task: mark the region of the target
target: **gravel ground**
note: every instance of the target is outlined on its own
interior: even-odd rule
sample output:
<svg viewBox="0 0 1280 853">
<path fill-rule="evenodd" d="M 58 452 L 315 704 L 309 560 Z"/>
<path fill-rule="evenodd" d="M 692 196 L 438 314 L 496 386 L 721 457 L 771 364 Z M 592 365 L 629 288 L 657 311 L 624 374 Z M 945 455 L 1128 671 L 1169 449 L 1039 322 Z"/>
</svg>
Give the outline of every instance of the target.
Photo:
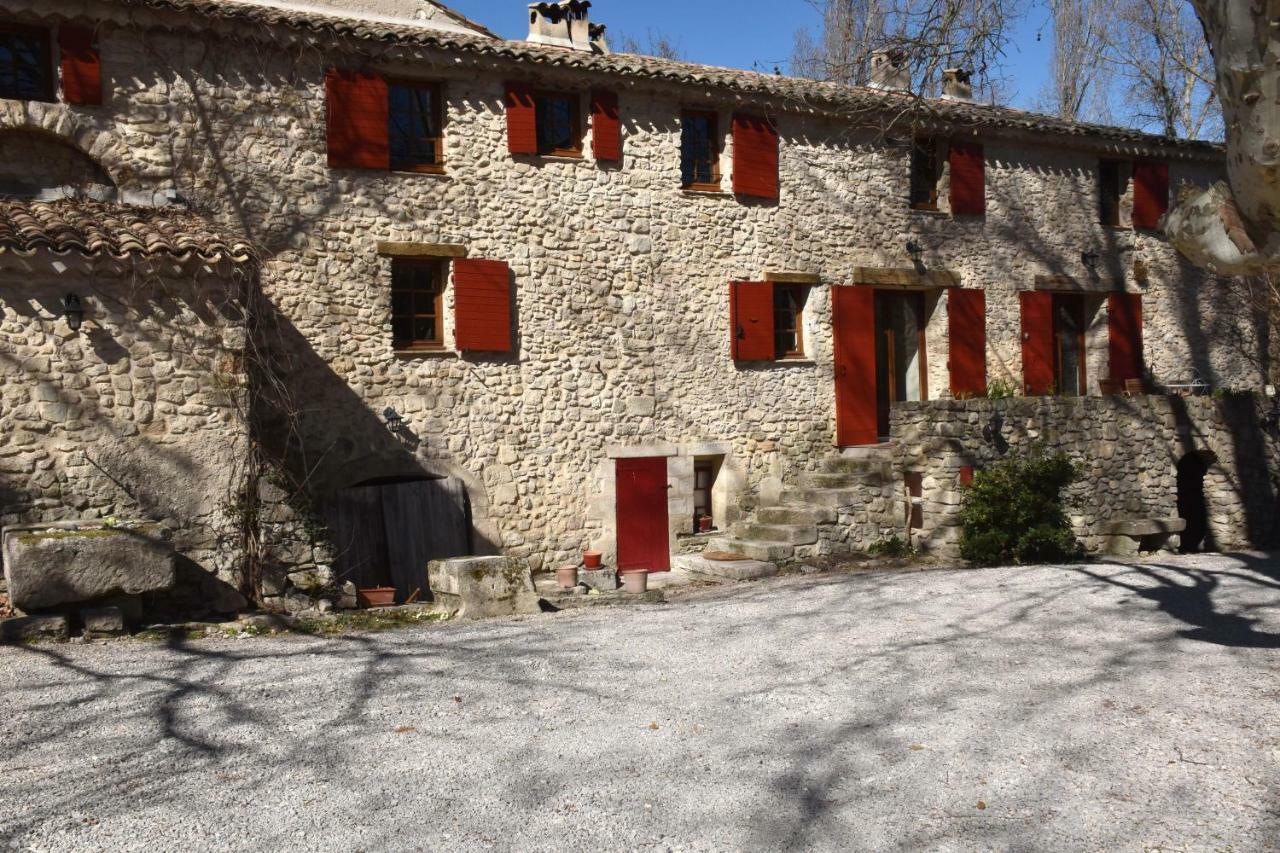
<svg viewBox="0 0 1280 853">
<path fill-rule="evenodd" d="M 686 594 L 668 606 L 613 609 L 329 639 L 286 637 L 162 644 L 127 642 L 0 649 L 0 738 L 0 847 L 40 850 L 740 850 L 744 849 L 1011 850 L 1280 850 L 1280 559 L 1248 556 L 1164 559 L 1144 564 L 797 577 Z"/>
</svg>

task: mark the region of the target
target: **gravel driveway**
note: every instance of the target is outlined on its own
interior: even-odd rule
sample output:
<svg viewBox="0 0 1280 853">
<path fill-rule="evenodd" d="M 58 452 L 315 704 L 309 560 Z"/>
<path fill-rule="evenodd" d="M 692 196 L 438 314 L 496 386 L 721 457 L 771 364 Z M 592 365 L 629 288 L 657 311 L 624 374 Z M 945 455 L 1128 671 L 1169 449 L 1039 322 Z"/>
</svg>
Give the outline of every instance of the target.
<svg viewBox="0 0 1280 853">
<path fill-rule="evenodd" d="M 1280 839 L 1280 560 L 1246 556 L 1165 559 L 1147 564 L 789 578 L 689 594 L 667 606 L 600 610 L 333 639 L 284 638 L 1 648 L 0 848 L 47 850 L 731 850 L 780 848 L 910 850 L 1278 850 Z"/>
</svg>

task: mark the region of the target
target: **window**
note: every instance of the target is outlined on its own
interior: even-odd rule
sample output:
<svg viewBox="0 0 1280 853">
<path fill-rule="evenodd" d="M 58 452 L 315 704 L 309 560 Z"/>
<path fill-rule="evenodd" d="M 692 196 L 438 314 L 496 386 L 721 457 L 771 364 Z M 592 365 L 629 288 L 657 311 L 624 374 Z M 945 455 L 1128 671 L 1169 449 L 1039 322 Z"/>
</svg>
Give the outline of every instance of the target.
<svg viewBox="0 0 1280 853">
<path fill-rule="evenodd" d="M 52 101 L 54 88 L 50 49 L 50 38 L 48 30 L 13 25 L 0 27 L 0 98 L 23 100 Z"/>
<path fill-rule="evenodd" d="M 699 460 L 695 462 L 694 475 L 694 504 L 693 533 L 700 532 L 701 522 L 702 517 L 713 517 L 712 491 L 715 477 L 715 464 L 709 460 Z"/>
<path fill-rule="evenodd" d="M 938 187 L 940 175 L 937 153 L 937 143 L 931 138 L 918 138 L 913 141 L 911 152 L 911 177 L 910 202 L 912 209 L 919 210 L 934 211 L 938 210 Z"/>
<path fill-rule="evenodd" d="M 567 156 L 580 156 L 582 152 L 582 139 L 579 98 L 571 94 L 541 92 L 534 95 L 538 155 Z"/>
<path fill-rule="evenodd" d="M 720 187 L 720 145 L 717 116 L 713 113 L 703 112 L 684 112 L 682 116 L 681 156 L 682 160 L 682 188 L 689 189 L 718 191 Z"/>
<path fill-rule="evenodd" d="M 443 347 L 443 326 L 442 297 L 447 276 L 447 262 L 440 260 L 418 260 L 394 259 L 392 271 L 392 313 L 393 345 L 396 350 L 437 349 Z"/>
<path fill-rule="evenodd" d="M 1120 160 L 1101 160 L 1099 164 L 1099 185 L 1100 221 L 1103 226 L 1117 227 L 1121 225 L 1120 203 L 1124 192 L 1124 185 Z"/>
<path fill-rule="evenodd" d="M 395 171 L 439 172 L 443 169 L 443 112 L 440 86 L 390 83 L 388 87 L 389 109 L 388 127 L 390 156 L 390 168 Z"/>
<path fill-rule="evenodd" d="M 775 358 L 804 358 L 803 321 L 803 312 L 808 293 L 808 287 L 775 284 L 773 292 L 774 300 L 774 324 Z"/>
<path fill-rule="evenodd" d="M 1085 353 L 1086 349 L 1085 336 L 1086 329 L 1085 304 L 1083 296 L 1072 294 L 1053 294 L 1055 349 L 1055 390 L 1060 394 L 1068 396 L 1081 396 L 1087 392 Z"/>
</svg>

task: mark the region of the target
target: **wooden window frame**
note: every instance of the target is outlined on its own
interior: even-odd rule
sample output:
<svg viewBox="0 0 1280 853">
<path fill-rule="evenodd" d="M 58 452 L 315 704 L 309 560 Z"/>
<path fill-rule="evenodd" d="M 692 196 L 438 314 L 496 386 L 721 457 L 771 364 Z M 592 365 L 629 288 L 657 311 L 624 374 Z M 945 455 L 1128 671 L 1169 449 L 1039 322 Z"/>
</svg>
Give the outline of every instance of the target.
<svg viewBox="0 0 1280 853">
<path fill-rule="evenodd" d="M 445 170 L 445 148 L 444 144 L 446 111 L 444 107 L 444 84 L 439 81 L 427 81 L 388 77 L 384 77 L 388 92 L 388 126 L 387 130 L 389 159 L 389 171 L 394 172 L 424 174 L 443 174 Z M 432 112 L 439 133 L 435 138 L 435 164 L 398 164 L 391 149 L 391 130 L 392 110 L 391 91 L 394 87 L 429 90 L 432 95 Z"/>
<path fill-rule="evenodd" d="M 1089 324 L 1088 301 L 1083 294 L 1055 293 L 1053 297 L 1052 315 L 1053 321 L 1054 383 L 1058 394 L 1063 394 L 1063 362 L 1061 340 L 1063 336 L 1059 322 L 1059 305 L 1070 304 L 1073 310 L 1078 312 L 1076 317 L 1078 327 L 1076 344 L 1079 354 L 1079 365 L 1077 371 L 1078 397 L 1088 396 L 1088 371 L 1087 332 Z"/>
<path fill-rule="evenodd" d="M 682 189 L 698 192 L 721 192 L 723 178 L 720 161 L 723 154 L 723 141 L 721 137 L 719 122 L 719 114 L 715 111 L 687 109 L 681 111 L 681 185 Z M 711 156 L 712 182 L 692 182 L 687 184 L 683 182 L 684 164 L 684 127 L 686 118 L 704 118 L 709 120 L 710 128 L 708 134 L 712 147 Z"/>
<path fill-rule="evenodd" d="M 1110 228 L 1123 228 L 1122 204 L 1125 180 L 1124 175 L 1125 161 L 1117 159 L 1103 158 L 1098 161 L 1099 220 L 1101 225 Z M 1107 216 L 1109 202 L 1111 217 Z"/>
<path fill-rule="evenodd" d="M 774 324 L 775 360 L 805 360 L 804 319 L 811 288 L 807 285 L 774 283 Z M 795 329 L 783 329 L 779 321 L 781 315 L 778 308 L 779 297 L 785 294 L 796 294 Z M 780 350 L 777 343 L 778 336 L 782 333 L 791 333 L 795 334 L 795 349 L 787 351 Z"/>
<path fill-rule="evenodd" d="M 910 156 L 910 191 L 909 202 L 912 210 L 931 212 L 939 212 L 939 186 L 941 182 L 942 169 L 939 154 L 940 147 L 937 139 L 932 137 L 914 137 L 911 143 Z M 927 152 L 931 180 L 925 181 L 920 174 L 921 162 Z M 926 202 L 917 201 L 917 189 L 923 189 L 927 183 L 930 199 Z"/>
<path fill-rule="evenodd" d="M 703 491 L 698 484 L 699 476 L 705 474 L 707 482 L 705 489 L 706 497 L 705 514 L 710 517 L 714 516 L 715 463 L 710 460 L 695 460 L 694 469 L 694 479 L 693 500 L 694 506 L 693 533 L 698 533 L 700 515 L 697 504 L 699 491 Z"/>
<path fill-rule="evenodd" d="M 54 34 L 51 28 L 39 26 L 7 22 L 0 22 L 0 34 L 27 36 L 38 40 L 42 46 L 40 59 L 43 70 L 43 91 L 36 98 L 10 98 L 10 100 L 29 101 L 48 103 L 57 102 L 58 84 L 58 75 L 54 62 L 53 44 Z"/>
<path fill-rule="evenodd" d="M 581 94 L 560 90 L 548 90 L 541 89 L 533 91 L 532 96 L 534 104 L 535 134 L 538 139 L 537 157 L 563 157 L 581 159 L 584 155 L 584 132 L 582 120 Z M 572 134 L 575 144 L 572 148 L 555 148 L 543 149 L 541 142 L 541 133 L 538 132 L 543 118 L 543 111 L 537 108 L 539 101 L 554 98 L 567 100 L 570 107 L 570 120 L 572 127 Z"/>
<path fill-rule="evenodd" d="M 445 349 L 444 323 L 445 319 L 444 304 L 444 294 L 448 284 L 451 266 L 448 258 L 432 257 L 392 257 L 392 297 L 391 316 L 393 329 L 392 334 L 392 345 L 395 353 L 437 352 Z M 396 314 L 394 304 L 396 281 L 396 269 L 401 268 L 423 268 L 432 266 L 437 271 L 439 284 L 433 303 L 434 315 L 418 312 L 412 309 L 407 315 L 412 325 L 419 317 L 434 316 L 436 332 L 435 338 L 431 340 L 421 339 L 411 339 L 406 342 L 395 339 L 394 324 L 397 316 L 406 316 Z M 418 288 L 412 288 L 416 293 Z"/>
</svg>

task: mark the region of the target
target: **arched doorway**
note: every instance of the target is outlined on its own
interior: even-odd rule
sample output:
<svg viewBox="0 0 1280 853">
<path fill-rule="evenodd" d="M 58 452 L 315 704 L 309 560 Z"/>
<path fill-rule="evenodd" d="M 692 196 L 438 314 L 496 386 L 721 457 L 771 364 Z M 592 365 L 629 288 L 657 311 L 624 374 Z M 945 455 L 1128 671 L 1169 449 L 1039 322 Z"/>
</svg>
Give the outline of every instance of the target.
<svg viewBox="0 0 1280 853">
<path fill-rule="evenodd" d="M 1205 480 L 1211 466 L 1216 459 L 1210 452 L 1193 451 L 1184 455 L 1177 465 L 1177 506 L 1179 517 L 1186 521 L 1186 527 L 1181 536 L 1181 550 L 1185 553 L 1216 550 L 1209 524 L 1209 510 L 1205 487 Z"/>
</svg>

